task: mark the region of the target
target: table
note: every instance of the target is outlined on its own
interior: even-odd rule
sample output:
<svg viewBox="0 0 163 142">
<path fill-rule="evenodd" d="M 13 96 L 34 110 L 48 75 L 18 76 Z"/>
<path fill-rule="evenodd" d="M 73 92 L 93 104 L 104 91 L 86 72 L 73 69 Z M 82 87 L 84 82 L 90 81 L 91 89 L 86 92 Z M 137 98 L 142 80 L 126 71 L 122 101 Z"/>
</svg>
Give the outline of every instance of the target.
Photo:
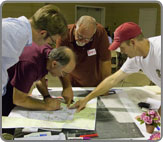
<svg viewBox="0 0 163 142">
<path fill-rule="evenodd" d="M 133 120 L 132 116 L 129 112 L 130 110 L 124 105 L 123 94 L 118 93 L 115 94 L 106 96 L 102 96 L 98 97 L 97 112 L 96 123 L 96 127 L 95 131 L 75 130 L 71 130 L 67 129 L 61 130 L 67 135 L 65 136 L 69 136 L 73 134 L 81 134 L 98 133 L 99 137 L 91 138 L 94 139 L 101 139 L 105 140 L 112 139 L 122 139 L 120 140 L 127 139 L 148 139 L 150 135 L 146 133 L 144 128 L 143 125 L 141 126 Z M 137 102 L 144 101 L 147 97 L 153 98 L 160 101 L 161 95 L 155 95 L 158 94 L 151 90 L 150 91 L 148 87 L 115 87 L 117 88 L 112 88 L 115 89 L 117 93 L 119 91 L 116 90 L 123 90 L 123 92 L 128 93 L 129 99 L 132 94 L 133 94 L 133 105 L 137 103 Z M 75 92 L 74 96 L 83 96 L 83 97 L 90 93 L 94 88 L 90 87 L 85 88 L 81 88 L 77 87 L 78 88 L 73 88 L 74 93 Z M 60 95 L 62 90 L 62 88 L 58 87 L 56 88 L 52 88 L 56 90 L 55 95 Z M 18 132 L 15 136 L 16 137 L 20 137 L 24 135 L 21 131 L 21 129 L 17 129 L 17 133 Z M 37 93 L 37 89 L 34 89 L 33 93 Z M 141 110 L 136 110 L 140 115 Z"/>
</svg>

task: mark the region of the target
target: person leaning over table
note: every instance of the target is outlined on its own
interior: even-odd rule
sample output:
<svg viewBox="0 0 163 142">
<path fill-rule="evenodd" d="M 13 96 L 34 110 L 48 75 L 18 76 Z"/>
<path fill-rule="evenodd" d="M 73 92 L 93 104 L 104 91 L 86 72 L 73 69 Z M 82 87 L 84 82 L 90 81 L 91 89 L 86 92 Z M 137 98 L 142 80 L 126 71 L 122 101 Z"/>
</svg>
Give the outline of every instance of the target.
<svg viewBox="0 0 163 142">
<path fill-rule="evenodd" d="M 9 68 L 19 61 L 19 57 L 21 54 L 25 46 L 29 46 L 29 49 L 32 42 L 32 41 L 39 45 L 39 46 L 44 44 L 47 43 L 52 43 L 55 38 L 60 35 L 64 35 L 67 31 L 67 24 L 65 19 L 63 15 L 60 13 L 58 8 L 53 5 L 46 5 L 37 10 L 34 14 L 30 19 L 28 19 L 24 16 L 22 16 L 18 18 L 3 18 L 2 21 L 2 95 L 4 95 L 6 91 L 6 85 L 8 81 L 8 77 L 7 70 Z"/>
<path fill-rule="evenodd" d="M 77 108 L 77 112 L 81 111 L 86 106 L 87 102 L 94 98 L 103 94 L 122 80 L 124 79 L 131 74 L 137 72 L 141 69 L 148 77 L 154 83 L 161 88 L 161 36 L 157 36 L 146 39 L 144 37 L 140 27 L 136 24 L 132 22 L 127 22 L 122 24 L 115 30 L 114 35 L 114 41 L 109 48 L 110 50 L 114 50 L 120 47 L 121 52 L 127 54 L 128 57 L 126 61 L 120 69 L 115 73 L 104 80 L 89 94 L 83 99 L 80 100 L 70 107 L 71 108 Z M 159 109 L 159 114 L 161 114 L 161 106 Z"/>
<path fill-rule="evenodd" d="M 72 24 L 68 25 L 68 34 L 66 38 L 58 40 L 56 44 L 56 47 L 60 45 L 65 46 L 67 46 L 75 52 L 77 57 L 77 61 L 75 69 L 67 76 L 61 79 L 62 84 L 66 90 L 62 92 L 64 94 L 68 93 L 70 98 L 73 96 L 72 87 L 94 87 L 98 85 L 103 79 L 111 74 L 111 55 L 109 49 L 108 51 L 109 43 L 109 42 L 107 34 L 104 28 L 101 24 L 97 23 L 95 19 L 93 17 L 89 16 L 83 16 L 82 15 L 76 23 L 77 24 Z"/>
<path fill-rule="evenodd" d="M 74 52 L 70 49 L 64 46 L 63 46 L 59 48 L 52 49 L 49 45 L 39 46 L 37 46 L 34 42 L 31 47 L 25 47 L 19 59 L 19 62 L 10 68 L 8 70 L 9 77 L 9 81 L 7 86 L 7 90 L 6 94 L 2 97 L 2 115 L 4 116 L 8 116 L 8 115 L 12 109 L 16 106 L 25 107 L 23 108 L 38 110 L 56 110 L 60 109 L 60 101 L 54 98 L 51 98 L 48 92 L 47 86 L 46 83 L 45 76 L 48 72 L 53 76 L 62 76 L 63 74 L 67 74 L 71 72 L 74 68 L 76 63 L 75 62 L 75 56 Z M 28 95 L 28 93 L 30 89 L 35 81 L 37 81 L 37 85 L 36 85 L 39 91 L 44 98 L 45 99 L 41 100 L 35 99 Z"/>
</svg>

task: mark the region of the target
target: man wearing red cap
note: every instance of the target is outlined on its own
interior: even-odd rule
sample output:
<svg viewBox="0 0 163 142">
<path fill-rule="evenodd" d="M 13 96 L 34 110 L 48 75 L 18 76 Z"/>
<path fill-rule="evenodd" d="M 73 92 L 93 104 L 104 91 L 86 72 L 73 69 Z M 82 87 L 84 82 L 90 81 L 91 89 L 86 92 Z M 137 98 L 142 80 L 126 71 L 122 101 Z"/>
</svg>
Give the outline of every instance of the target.
<svg viewBox="0 0 163 142">
<path fill-rule="evenodd" d="M 115 73 L 104 80 L 89 94 L 83 99 L 75 103 L 71 108 L 78 108 L 77 111 L 78 112 L 82 109 L 84 108 L 88 101 L 107 92 L 108 90 L 124 79 L 131 74 L 137 72 L 141 69 L 147 76 L 153 82 L 161 88 L 161 58 L 161 36 L 158 36 L 146 39 L 143 35 L 140 27 L 136 24 L 132 22 L 126 22 L 121 25 L 115 30 L 114 35 L 114 41 L 109 48 L 109 50 L 114 50 L 118 48 L 120 48 L 121 52 L 127 54 L 128 58 L 121 68 Z"/>
</svg>

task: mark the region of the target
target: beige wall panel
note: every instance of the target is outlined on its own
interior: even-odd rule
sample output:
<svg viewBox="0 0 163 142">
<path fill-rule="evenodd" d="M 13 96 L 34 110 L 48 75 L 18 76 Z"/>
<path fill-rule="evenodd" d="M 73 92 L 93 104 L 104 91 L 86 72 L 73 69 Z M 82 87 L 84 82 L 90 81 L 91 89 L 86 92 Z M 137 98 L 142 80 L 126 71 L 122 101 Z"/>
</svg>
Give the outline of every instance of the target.
<svg viewBox="0 0 163 142">
<path fill-rule="evenodd" d="M 114 31 L 118 25 L 122 24 L 123 23 L 128 21 L 132 21 L 138 23 L 139 23 L 139 8 L 156 8 L 158 9 L 157 16 L 157 22 L 156 35 L 159 35 L 161 30 L 160 27 L 160 5 L 156 3 L 157 4 L 153 3 L 129 3 L 131 4 L 127 3 L 119 3 L 114 4 L 109 4 L 112 6 L 108 7 L 111 9 L 106 9 L 109 11 L 106 11 L 112 13 L 111 16 L 111 20 L 107 21 L 106 22 L 106 26 L 107 24 L 111 27 L 111 31 Z"/>
<path fill-rule="evenodd" d="M 3 19 L 5 17 L 13 17 L 26 16 L 28 18 L 32 16 L 35 11 L 44 5 L 44 3 L 4 3 L 2 7 L 2 15 Z"/>
<path fill-rule="evenodd" d="M 68 3 L 63 2 L 61 3 L 55 3 L 55 5 L 59 7 L 64 15 L 69 25 L 75 22 L 75 6 L 77 5 L 90 6 L 101 7 L 105 7 L 105 25 L 108 26 L 112 33 L 116 28 L 116 27 L 124 22 L 131 21 L 138 23 L 139 17 L 139 8 L 157 8 L 157 20 L 156 31 L 156 35 L 159 35 L 161 32 L 161 17 L 160 19 L 161 13 L 160 15 L 161 10 L 160 5 L 156 3 L 76 3 L 66 2 Z M 2 17 L 18 17 L 23 15 L 29 18 L 36 10 L 46 4 L 44 3 L 5 3 L 2 7 Z"/>
</svg>

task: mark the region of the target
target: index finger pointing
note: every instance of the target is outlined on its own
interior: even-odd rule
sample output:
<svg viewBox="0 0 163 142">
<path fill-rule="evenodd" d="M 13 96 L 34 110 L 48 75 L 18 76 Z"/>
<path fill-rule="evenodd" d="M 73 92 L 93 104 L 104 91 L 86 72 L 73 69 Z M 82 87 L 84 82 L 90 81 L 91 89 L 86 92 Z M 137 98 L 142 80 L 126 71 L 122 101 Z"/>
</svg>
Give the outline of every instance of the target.
<svg viewBox="0 0 163 142">
<path fill-rule="evenodd" d="M 81 106 L 76 110 L 76 114 L 77 113 L 84 109 L 86 107 Z"/>
<path fill-rule="evenodd" d="M 67 107 L 69 107 L 72 101 L 71 99 L 70 99 L 67 104 Z"/>
<path fill-rule="evenodd" d="M 79 107 L 78 102 L 77 102 L 68 108 L 73 109 L 74 109 L 78 107 L 78 105 Z"/>
</svg>

